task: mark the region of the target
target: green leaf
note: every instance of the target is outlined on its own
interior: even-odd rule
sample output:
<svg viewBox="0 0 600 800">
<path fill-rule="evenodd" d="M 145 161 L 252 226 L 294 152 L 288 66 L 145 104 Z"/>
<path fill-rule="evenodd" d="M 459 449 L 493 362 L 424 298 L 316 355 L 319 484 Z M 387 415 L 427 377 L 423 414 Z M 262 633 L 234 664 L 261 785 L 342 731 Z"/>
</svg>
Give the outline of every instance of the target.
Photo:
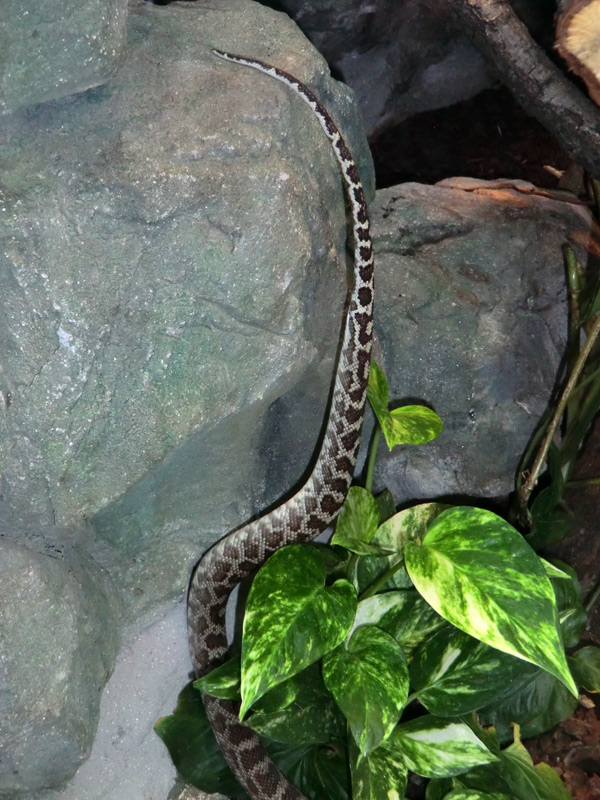
<svg viewBox="0 0 600 800">
<path fill-rule="evenodd" d="M 389 745 L 397 747 L 409 770 L 423 777 L 431 778 L 457 775 L 477 765 L 486 764 L 498 759 L 465 723 L 453 721 L 428 715 L 397 725 L 389 740 Z"/>
<path fill-rule="evenodd" d="M 240 659 L 238 654 L 204 676 L 194 681 L 193 685 L 195 689 L 210 695 L 223 699 L 240 700 Z"/>
<path fill-rule="evenodd" d="M 323 682 L 318 664 L 313 664 L 302 672 L 268 692 L 254 705 L 257 710 L 249 717 L 248 724 L 264 738 L 297 746 L 325 744 L 337 738 L 343 738 L 346 733 L 345 720 Z M 282 706 L 276 707 L 277 695 L 285 688 Z"/>
<path fill-rule="evenodd" d="M 406 788 L 408 771 L 400 755 L 385 742 L 367 757 L 361 757 L 357 748 L 351 739 L 350 754 L 350 764 L 353 794 L 353 800 L 403 800 Z"/>
<path fill-rule="evenodd" d="M 387 489 L 385 489 L 375 497 L 379 514 L 379 522 L 382 523 L 394 515 L 396 512 L 395 502 L 392 493 Z"/>
<path fill-rule="evenodd" d="M 399 444 L 421 445 L 431 441 L 441 434 L 443 430 L 443 424 L 441 419 L 433 410 L 421 405 L 409 405 L 393 409 L 390 413 L 389 422 L 383 430 L 389 449 Z"/>
<path fill-rule="evenodd" d="M 389 413 L 388 409 L 389 401 L 389 391 L 386 377 L 380 366 L 373 360 L 371 360 L 367 392 L 368 400 L 382 428 L 384 423 L 381 421 L 386 419 Z"/>
<path fill-rule="evenodd" d="M 498 649 L 538 665 L 555 675 L 577 697 L 577 690 L 569 672 L 558 626 L 558 615 L 552 586 L 538 557 L 515 529 L 491 511 L 469 507 L 455 507 L 443 513 L 433 521 L 420 547 L 408 541 L 404 547 L 407 570 L 417 589 L 441 616 L 463 631 Z"/>
<path fill-rule="evenodd" d="M 458 788 L 445 795 L 443 800 L 513 800 L 508 795 L 495 793 L 491 794 L 486 792 L 482 792 L 478 790 L 465 788 Z"/>
<path fill-rule="evenodd" d="M 242 641 L 241 719 L 252 704 L 267 691 L 303 669 L 337 646 L 346 637 L 352 626 L 356 609 L 355 588 L 347 580 L 338 580 L 331 586 L 325 586 L 326 572 L 323 560 L 317 549 L 302 545 L 290 545 L 275 552 L 258 572 L 252 584 L 247 600 Z"/>
<path fill-rule="evenodd" d="M 595 646 L 585 646 L 576 651 L 569 659 L 573 673 L 578 685 L 590 692 L 600 692 L 600 648 Z"/>
<path fill-rule="evenodd" d="M 565 484 L 561 464 L 561 452 L 553 443 L 549 450 L 547 462 L 548 466 L 547 473 L 551 479 L 548 486 L 540 491 L 534 499 L 530 511 L 532 523 L 530 533 L 527 537 L 528 543 L 536 550 L 545 545 L 563 538 L 569 531 L 572 524 L 572 515 L 559 507 L 564 491 Z"/>
<path fill-rule="evenodd" d="M 452 778 L 436 778 L 429 781 L 426 788 L 425 796 L 426 800 L 444 800 L 447 794 L 453 790 L 454 783 Z"/>
<path fill-rule="evenodd" d="M 477 711 L 483 725 L 492 725 L 496 728 L 498 735 L 504 743 L 512 738 L 512 723 L 519 723 L 524 737 L 530 737 L 539 735 L 551 729 L 555 725 L 572 714 L 578 706 L 578 701 L 564 685 L 552 675 L 533 665 L 523 662 L 523 673 L 512 686 L 512 692 L 506 693 L 499 701 L 495 701 Z"/>
<path fill-rule="evenodd" d="M 410 682 L 419 700 L 431 713 L 444 717 L 455 717 L 463 715 L 492 703 L 494 707 L 502 703 L 504 698 L 512 693 L 516 684 L 532 671 L 538 673 L 538 668 L 512 656 L 490 647 L 451 626 L 447 626 L 425 641 L 416 651 L 410 666 Z"/>
<path fill-rule="evenodd" d="M 423 444 L 437 437 L 443 431 L 443 423 L 437 414 L 427 407 L 419 405 L 405 406 L 389 411 L 389 391 L 386 377 L 382 369 L 372 360 L 370 370 L 367 396 L 383 432 L 389 449 L 399 444 Z"/>
<path fill-rule="evenodd" d="M 346 718 L 355 741 L 362 755 L 367 755 L 377 748 L 390 734 L 400 717 L 408 696 L 408 669 L 402 648 L 389 634 L 374 626 L 364 626 L 355 630 L 346 649 L 343 644 L 323 658 L 323 677 L 326 685 Z"/>
<path fill-rule="evenodd" d="M 371 541 L 377 529 L 379 518 L 379 512 L 376 500 L 370 492 L 361 487 L 354 486 L 350 489 L 337 519 L 335 532 L 331 540 L 331 545 L 337 545 L 345 547 L 353 552 L 359 552 L 354 547 L 367 544 Z"/>
<path fill-rule="evenodd" d="M 557 560 L 551 565 L 555 570 L 560 568 L 561 572 L 559 576 L 548 573 L 555 593 L 564 648 L 571 648 L 578 644 L 585 628 L 587 620 L 587 614 L 583 604 L 581 587 L 575 571 L 572 567 Z"/>
<path fill-rule="evenodd" d="M 354 625 L 357 629 L 361 625 L 375 625 L 390 634 L 400 645 L 406 657 L 409 660 L 415 648 L 442 627 L 447 627 L 448 623 L 413 589 L 389 591 L 369 597 L 359 602 Z"/>
<path fill-rule="evenodd" d="M 294 785 L 308 798 L 327 798 L 327 800 L 350 800 L 350 778 L 345 747 L 340 741 L 326 746 L 310 747 L 297 747 L 275 743 L 267 743 L 267 749 L 270 755 L 279 768 Z"/>
<path fill-rule="evenodd" d="M 519 739 L 519 728 L 517 724 L 514 730 L 515 742 L 500 753 L 500 760 L 495 763 L 472 770 L 456 779 L 458 783 L 470 788 L 477 788 L 487 791 L 495 791 L 506 794 L 513 800 L 572 800 L 569 793 L 556 772 L 546 764 L 541 763 L 534 766 L 531 758 Z"/>
<path fill-rule="evenodd" d="M 189 683 L 179 695 L 177 705 L 172 715 L 159 719 L 154 726 L 154 730 L 163 741 L 169 751 L 173 763 L 185 780 L 208 794 L 220 793 L 232 798 L 248 800 L 248 796 L 236 780 L 226 762 L 216 741 L 206 714 L 200 693 Z"/>
<path fill-rule="evenodd" d="M 511 796 L 493 791 L 486 791 L 468 788 L 463 785 L 460 777 L 458 778 L 451 778 L 433 779 L 428 784 L 426 792 L 426 800 L 514 800 Z"/>
<path fill-rule="evenodd" d="M 302 679 L 306 674 L 314 665 L 310 667 L 298 674 L 278 684 L 273 688 L 265 693 L 253 706 L 254 711 L 258 713 L 269 714 L 286 709 L 289 705 L 295 701 L 300 690 Z"/>
<path fill-rule="evenodd" d="M 570 795 L 557 773 L 545 763 L 534 764 L 527 750 L 520 741 L 516 741 L 503 752 L 506 766 L 503 770 L 503 776 L 508 783 L 513 792 L 520 792 L 524 799 L 531 800 L 539 796 L 540 800 L 571 800 Z"/>
<path fill-rule="evenodd" d="M 380 525 L 371 543 L 393 553 L 385 558 L 358 559 L 358 575 L 359 591 L 363 591 L 401 561 L 404 551 L 404 545 L 406 541 L 422 541 L 428 526 L 434 518 L 448 508 L 446 504 L 432 503 L 424 503 L 404 510 L 397 513 Z M 402 589 L 412 587 L 412 583 L 405 568 L 401 566 L 388 581 L 379 587 L 379 591 L 397 588 Z"/>
<path fill-rule="evenodd" d="M 540 560 L 545 569 L 546 573 L 551 580 L 553 579 L 569 581 L 571 580 L 571 575 L 563 569 L 558 567 L 552 562 L 540 557 Z"/>
</svg>

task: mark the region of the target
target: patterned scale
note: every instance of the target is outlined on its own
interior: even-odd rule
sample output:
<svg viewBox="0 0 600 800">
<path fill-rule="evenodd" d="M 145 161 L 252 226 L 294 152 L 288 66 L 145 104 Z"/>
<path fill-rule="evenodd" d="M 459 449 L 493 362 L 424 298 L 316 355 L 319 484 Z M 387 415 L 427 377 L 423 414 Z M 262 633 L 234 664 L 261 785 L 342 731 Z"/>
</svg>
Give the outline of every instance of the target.
<svg viewBox="0 0 600 800">
<path fill-rule="evenodd" d="M 188 633 L 192 663 L 197 676 L 203 676 L 223 661 L 227 651 L 225 612 L 229 594 L 236 585 L 263 563 L 270 554 L 286 544 L 309 541 L 323 531 L 336 516 L 343 503 L 352 479 L 359 443 L 366 396 L 372 338 L 373 278 L 373 256 L 366 202 L 355 164 L 347 146 L 329 114 L 312 92 L 289 73 L 256 59 L 213 50 L 214 54 L 225 60 L 257 69 L 289 86 L 309 105 L 330 140 L 341 170 L 352 213 L 354 246 L 354 276 L 323 441 L 313 471 L 304 486 L 283 504 L 264 516 L 230 533 L 206 552 L 199 562 L 191 579 L 188 598 Z M 216 737 L 234 774 L 254 800 L 306 800 L 303 794 L 284 777 L 271 760 L 254 732 L 238 719 L 237 704 L 204 695 L 204 703 Z"/>
</svg>

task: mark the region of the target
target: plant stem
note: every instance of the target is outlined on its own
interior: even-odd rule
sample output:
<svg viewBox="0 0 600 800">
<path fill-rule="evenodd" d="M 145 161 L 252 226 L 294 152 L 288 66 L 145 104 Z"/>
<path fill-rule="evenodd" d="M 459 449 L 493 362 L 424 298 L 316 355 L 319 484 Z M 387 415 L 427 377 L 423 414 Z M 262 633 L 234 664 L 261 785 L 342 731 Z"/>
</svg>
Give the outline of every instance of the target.
<svg viewBox="0 0 600 800">
<path fill-rule="evenodd" d="M 590 487 L 600 486 L 600 477 L 595 477 L 593 478 L 583 479 L 577 480 L 573 480 L 566 482 L 565 487 L 567 489 L 584 489 Z"/>
<path fill-rule="evenodd" d="M 367 588 L 359 598 L 359 601 L 363 600 L 377 593 L 382 586 L 393 576 L 404 563 L 404 557 L 399 560 L 386 570 Z"/>
<path fill-rule="evenodd" d="M 564 389 L 545 434 L 532 468 L 519 493 L 519 501 L 522 508 L 526 507 L 530 496 L 539 478 L 547 457 L 548 451 L 560 424 L 565 409 L 589 355 L 600 332 L 600 314 L 595 320 L 583 347 L 577 358 L 570 376 Z"/>
<path fill-rule="evenodd" d="M 377 421 L 376 426 L 374 430 L 369 453 L 365 483 L 365 489 L 370 492 L 372 491 L 374 468 L 378 447 L 381 435 L 381 427 Z"/>
<path fill-rule="evenodd" d="M 414 692 L 408 696 L 405 706 L 405 708 L 411 703 L 415 700 L 417 699 L 417 692 Z"/>
<path fill-rule="evenodd" d="M 595 604 L 598 600 L 600 596 L 600 583 L 595 589 L 585 607 L 587 614 L 589 614 Z"/>
</svg>

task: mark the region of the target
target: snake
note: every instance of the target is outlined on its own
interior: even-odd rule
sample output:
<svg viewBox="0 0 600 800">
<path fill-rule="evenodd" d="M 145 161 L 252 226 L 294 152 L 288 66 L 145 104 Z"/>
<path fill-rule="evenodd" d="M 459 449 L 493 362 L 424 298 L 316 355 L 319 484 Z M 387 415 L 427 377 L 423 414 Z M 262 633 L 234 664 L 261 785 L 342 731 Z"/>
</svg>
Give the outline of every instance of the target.
<svg viewBox="0 0 600 800">
<path fill-rule="evenodd" d="M 227 61 L 259 70 L 289 87 L 308 104 L 329 139 L 340 169 L 351 212 L 353 236 L 353 268 L 340 345 L 322 442 L 309 477 L 299 490 L 279 506 L 228 534 L 204 553 L 193 571 L 188 590 L 187 615 L 189 648 L 195 676 L 201 677 L 223 662 L 228 649 L 225 621 L 226 604 L 233 588 L 254 571 L 274 552 L 285 545 L 310 541 L 323 532 L 334 519 L 343 504 L 352 480 L 358 451 L 366 397 L 373 332 L 373 280 L 374 262 L 367 203 L 356 165 L 347 145 L 329 113 L 313 92 L 291 74 L 261 60 L 214 49 L 213 54 Z M 277 769 L 255 732 L 238 718 L 238 703 L 203 694 L 204 707 L 215 737 L 232 772 L 253 800 L 306 800 L 305 796 Z"/>
</svg>

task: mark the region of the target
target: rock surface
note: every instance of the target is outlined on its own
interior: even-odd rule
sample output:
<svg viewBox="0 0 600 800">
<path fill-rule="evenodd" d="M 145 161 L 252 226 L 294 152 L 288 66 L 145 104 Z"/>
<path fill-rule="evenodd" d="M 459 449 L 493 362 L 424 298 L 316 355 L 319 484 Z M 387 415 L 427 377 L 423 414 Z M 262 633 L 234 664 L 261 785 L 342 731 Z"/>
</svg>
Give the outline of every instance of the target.
<svg viewBox="0 0 600 800">
<path fill-rule="evenodd" d="M 51 0 L 43 0 L 30 4 L 14 0 L 8 0 L 2 7 L 0 19 L 0 113 L 6 113 L 29 105 L 67 96 L 103 84 L 117 69 L 126 45 L 127 0 L 62 0 L 58 3 Z"/>
<path fill-rule="evenodd" d="M 118 644 L 117 617 L 105 591 L 106 576 L 85 557 L 71 551 L 68 559 L 36 553 L 15 543 L 0 539 L 0 750 L 0 797 L 12 797 L 14 792 L 23 791 L 28 798 L 43 788 L 60 784 L 71 776 L 90 752 L 98 719 L 100 694 L 113 666 Z"/>
<path fill-rule="evenodd" d="M 455 178 L 430 186 L 407 184 L 378 191 L 372 209 L 378 282 L 376 322 L 390 385 L 390 397 L 402 402 L 412 397 L 433 407 L 445 423 L 444 434 L 427 446 L 401 448 L 389 455 L 382 446 L 376 480 L 390 489 L 399 501 L 452 495 L 491 498 L 511 492 L 519 459 L 550 399 L 564 351 L 567 328 L 563 247 L 569 241 L 585 265 L 594 226 L 589 211 L 572 197 L 549 194 L 523 181 L 483 181 Z"/>
</svg>

